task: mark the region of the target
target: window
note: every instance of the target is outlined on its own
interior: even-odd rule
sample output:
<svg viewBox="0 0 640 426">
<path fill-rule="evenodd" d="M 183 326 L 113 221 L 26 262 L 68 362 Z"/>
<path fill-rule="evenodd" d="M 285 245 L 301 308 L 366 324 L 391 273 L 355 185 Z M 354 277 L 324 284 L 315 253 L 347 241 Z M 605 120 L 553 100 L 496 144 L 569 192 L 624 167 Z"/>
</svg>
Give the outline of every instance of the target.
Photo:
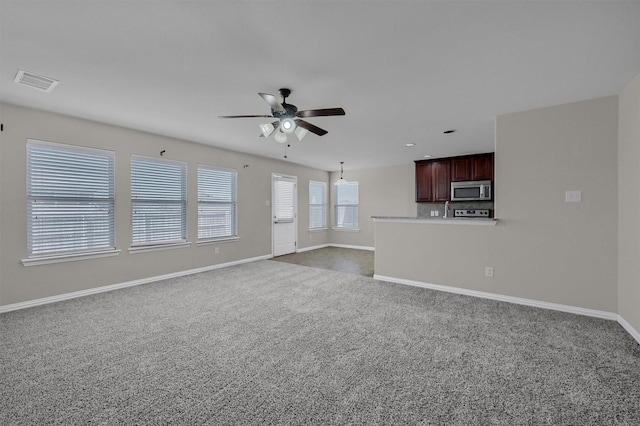
<svg viewBox="0 0 640 426">
<path fill-rule="evenodd" d="M 273 184 L 273 190 L 275 195 L 274 216 L 274 220 L 278 223 L 294 223 L 296 216 L 296 203 L 295 199 L 296 193 L 296 178 L 289 176 L 277 176 L 276 174 Z"/>
<path fill-rule="evenodd" d="M 29 257 L 84 253 L 111 250 L 115 250 L 114 173 L 115 156 L 113 152 L 33 140 L 27 140 L 27 196 L 28 204 L 27 249 Z"/>
<path fill-rule="evenodd" d="M 349 182 L 349 183 L 335 186 L 336 191 L 335 204 L 335 226 L 339 229 L 358 229 L 358 182 Z"/>
<path fill-rule="evenodd" d="M 187 204 L 186 193 L 186 163 L 180 162 L 132 155 L 131 160 L 132 231 L 132 246 L 166 245 L 186 242 L 186 210 Z"/>
<path fill-rule="evenodd" d="M 326 182 L 309 181 L 309 229 L 323 229 L 327 227 L 326 222 Z"/>
<path fill-rule="evenodd" d="M 219 238 L 237 238 L 237 174 L 236 170 L 216 168 L 200 165 L 198 169 L 198 239 Z"/>
</svg>

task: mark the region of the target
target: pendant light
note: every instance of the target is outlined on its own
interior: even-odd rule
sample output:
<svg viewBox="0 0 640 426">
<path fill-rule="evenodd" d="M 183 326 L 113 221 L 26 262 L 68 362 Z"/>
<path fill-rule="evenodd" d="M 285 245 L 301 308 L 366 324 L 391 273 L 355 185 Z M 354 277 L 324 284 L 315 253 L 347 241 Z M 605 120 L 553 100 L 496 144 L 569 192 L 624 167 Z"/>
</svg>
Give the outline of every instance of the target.
<svg viewBox="0 0 640 426">
<path fill-rule="evenodd" d="M 345 185 L 349 183 L 343 178 L 343 166 L 344 162 L 340 162 L 341 166 L 341 173 L 340 178 L 336 181 L 334 185 Z"/>
</svg>

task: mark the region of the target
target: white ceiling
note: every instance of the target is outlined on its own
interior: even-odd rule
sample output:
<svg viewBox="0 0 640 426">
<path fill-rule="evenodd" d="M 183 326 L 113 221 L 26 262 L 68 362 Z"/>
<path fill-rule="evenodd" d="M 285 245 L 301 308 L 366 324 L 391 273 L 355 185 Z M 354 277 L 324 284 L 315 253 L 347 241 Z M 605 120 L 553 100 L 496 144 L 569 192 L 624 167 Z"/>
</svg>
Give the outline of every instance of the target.
<svg viewBox="0 0 640 426">
<path fill-rule="evenodd" d="M 261 91 L 277 95 L 280 86 L 293 89 L 288 101 L 302 109 L 344 107 L 345 117 L 317 117 L 306 120 L 329 131 L 326 136 L 307 135 L 302 142 L 292 141 L 287 160 L 326 170 L 339 170 L 339 161 L 345 161 L 345 170 L 412 163 L 427 154 L 438 157 L 493 151 L 495 115 L 616 94 L 640 71 L 640 1 L 506 1 L 296 0 L 228 1 L 0 0 L 0 100 L 268 157 L 283 158 L 283 145 L 259 137 L 258 125 L 270 119 L 218 120 L 217 115 L 270 114 L 269 106 L 256 94 Z M 18 68 L 61 81 L 50 94 L 13 83 Z M 444 135 L 446 129 L 457 129 L 456 133 Z M 412 148 L 403 147 L 408 142 L 417 144 Z"/>
</svg>

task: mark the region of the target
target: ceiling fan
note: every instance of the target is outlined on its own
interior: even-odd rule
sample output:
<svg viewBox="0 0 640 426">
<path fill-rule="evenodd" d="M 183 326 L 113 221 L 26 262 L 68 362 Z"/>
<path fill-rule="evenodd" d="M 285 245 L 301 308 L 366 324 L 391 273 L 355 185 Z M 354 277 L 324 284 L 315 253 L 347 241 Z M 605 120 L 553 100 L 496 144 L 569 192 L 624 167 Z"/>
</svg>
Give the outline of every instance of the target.
<svg viewBox="0 0 640 426">
<path fill-rule="evenodd" d="M 300 141 L 309 132 L 322 136 L 329 132 L 300 118 L 304 118 L 322 116 L 334 116 L 345 115 L 344 108 L 329 108 L 298 111 L 297 106 L 286 103 L 286 98 L 291 94 L 291 90 L 286 88 L 280 88 L 279 92 L 283 99 L 281 104 L 274 95 L 263 93 L 258 93 L 271 108 L 271 115 L 242 115 L 220 116 L 218 118 L 276 118 L 277 120 L 270 123 L 260 125 L 261 132 L 260 137 L 268 137 L 275 132 L 274 139 L 281 144 L 287 142 L 287 134 L 294 133 Z"/>
</svg>

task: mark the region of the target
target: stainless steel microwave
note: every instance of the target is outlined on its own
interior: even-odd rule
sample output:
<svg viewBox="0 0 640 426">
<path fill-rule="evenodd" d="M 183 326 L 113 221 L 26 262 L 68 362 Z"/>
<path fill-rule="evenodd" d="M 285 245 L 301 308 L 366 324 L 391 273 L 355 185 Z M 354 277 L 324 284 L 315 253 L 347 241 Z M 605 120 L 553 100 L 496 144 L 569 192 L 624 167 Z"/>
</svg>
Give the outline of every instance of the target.
<svg viewBox="0 0 640 426">
<path fill-rule="evenodd" d="M 451 182 L 451 194 L 450 192 L 451 201 L 484 201 L 491 200 L 492 196 L 492 185 L 490 180 L 484 180 L 482 181 L 473 181 Z"/>
</svg>

